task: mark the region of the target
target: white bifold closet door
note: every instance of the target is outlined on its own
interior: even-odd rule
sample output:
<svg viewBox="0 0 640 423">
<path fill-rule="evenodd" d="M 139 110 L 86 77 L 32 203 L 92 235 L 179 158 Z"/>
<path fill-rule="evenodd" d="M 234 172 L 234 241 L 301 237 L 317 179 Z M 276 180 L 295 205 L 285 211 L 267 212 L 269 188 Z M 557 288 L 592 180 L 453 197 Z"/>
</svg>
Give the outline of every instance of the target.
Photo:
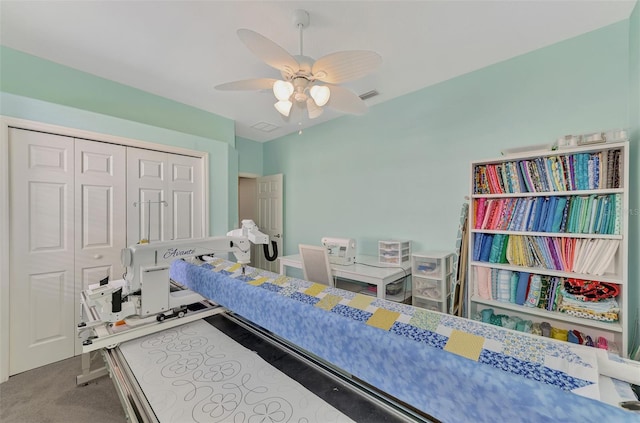
<svg viewBox="0 0 640 423">
<path fill-rule="evenodd" d="M 80 351 L 75 327 L 80 320 L 79 305 L 79 291 L 91 283 L 96 283 L 104 277 L 119 278 L 122 272 L 119 256 L 125 240 L 123 228 L 125 224 L 125 147 L 86 141 L 69 137 L 10 128 L 11 203 L 10 338 L 10 375 L 72 356 Z"/>
<path fill-rule="evenodd" d="M 126 146 L 76 139 L 75 144 L 75 267 L 77 311 L 80 307 L 79 292 L 107 277 L 111 280 L 122 279 L 125 269 L 121 262 L 121 250 L 126 247 L 126 234 L 124 230 L 126 226 Z M 77 340 L 74 354 L 81 354 L 81 343 Z M 81 313 L 77 313 L 76 324 L 80 323 Z"/>
<path fill-rule="evenodd" d="M 80 320 L 80 291 L 108 276 L 112 280 L 121 279 L 124 272 L 120 257 L 121 249 L 150 235 L 151 241 L 204 237 L 203 162 L 202 158 L 167 153 L 22 129 L 10 128 L 9 132 L 10 176 L 10 318 L 9 375 L 14 374 L 80 354 L 82 349 L 75 330 Z"/>
<path fill-rule="evenodd" d="M 135 148 L 127 148 L 127 220 L 127 243 L 131 245 L 145 239 L 151 242 L 198 238 L 204 237 L 203 206 L 203 160 L 199 158 L 165 153 Z"/>
</svg>

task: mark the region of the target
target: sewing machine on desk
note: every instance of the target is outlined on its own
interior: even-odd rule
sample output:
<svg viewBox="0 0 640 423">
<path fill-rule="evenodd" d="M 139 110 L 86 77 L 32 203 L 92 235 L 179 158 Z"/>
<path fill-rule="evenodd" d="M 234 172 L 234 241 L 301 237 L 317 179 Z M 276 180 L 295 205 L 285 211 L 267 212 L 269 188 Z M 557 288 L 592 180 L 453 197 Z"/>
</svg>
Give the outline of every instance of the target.
<svg viewBox="0 0 640 423">
<path fill-rule="evenodd" d="M 404 262 L 400 265 L 390 265 L 380 264 L 377 256 L 357 255 L 354 264 L 346 265 L 331 263 L 331 268 L 333 273 L 337 278 L 360 282 L 376 286 L 376 294 L 377 298 L 388 299 L 386 293 L 386 286 L 403 278 L 411 274 L 411 266 L 410 262 Z M 302 260 L 300 254 L 286 256 L 280 257 L 280 274 L 286 275 L 286 267 L 302 269 Z M 405 296 L 411 294 L 411 288 L 407 287 Z"/>
<path fill-rule="evenodd" d="M 353 239 L 327 237 L 323 237 L 321 240 L 322 245 L 327 249 L 330 263 L 341 265 L 350 265 L 355 263 L 356 241 Z"/>
</svg>

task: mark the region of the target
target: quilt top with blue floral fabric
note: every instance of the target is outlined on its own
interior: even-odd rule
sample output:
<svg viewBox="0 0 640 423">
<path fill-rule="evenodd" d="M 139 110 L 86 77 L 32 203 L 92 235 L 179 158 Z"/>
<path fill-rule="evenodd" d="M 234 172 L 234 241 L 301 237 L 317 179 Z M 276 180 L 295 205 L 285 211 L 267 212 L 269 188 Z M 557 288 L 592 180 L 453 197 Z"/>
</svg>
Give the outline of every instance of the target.
<svg viewBox="0 0 640 423">
<path fill-rule="evenodd" d="M 331 363 L 354 376 L 442 421 L 575 421 L 616 416 L 625 421 L 634 417 L 631 413 L 574 393 L 597 396 L 599 386 L 596 355 L 582 347 L 390 301 L 249 267 L 242 273 L 241 265 L 222 259 L 215 259 L 199 266 L 178 260 L 171 265 L 171 278 L 217 303 Z"/>
</svg>

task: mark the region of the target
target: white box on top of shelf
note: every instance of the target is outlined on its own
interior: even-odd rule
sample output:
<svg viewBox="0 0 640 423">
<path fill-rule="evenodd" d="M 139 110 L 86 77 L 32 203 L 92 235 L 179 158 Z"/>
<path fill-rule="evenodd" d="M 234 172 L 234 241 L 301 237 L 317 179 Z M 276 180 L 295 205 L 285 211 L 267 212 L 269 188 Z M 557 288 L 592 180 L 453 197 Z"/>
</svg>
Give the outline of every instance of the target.
<svg viewBox="0 0 640 423">
<path fill-rule="evenodd" d="M 470 211 L 468 317 L 477 316 L 484 309 L 493 309 L 494 313 L 538 323 L 546 322 L 562 331 L 572 331 L 581 338 L 590 337 L 594 344 L 600 336 L 615 344 L 623 358 L 629 354 L 629 322 L 634 316 L 629 310 L 628 283 L 628 233 L 629 153 L 628 141 L 572 147 L 556 151 L 533 152 L 471 163 L 471 207 Z M 600 299 L 597 308 L 585 298 Z M 618 292 L 615 298 L 605 292 Z"/>
<path fill-rule="evenodd" d="M 379 257 L 379 262 L 382 264 L 401 264 L 402 262 L 409 261 L 411 256 L 411 241 L 406 241 L 391 240 L 387 241 L 379 241 L 378 245 Z"/>
</svg>

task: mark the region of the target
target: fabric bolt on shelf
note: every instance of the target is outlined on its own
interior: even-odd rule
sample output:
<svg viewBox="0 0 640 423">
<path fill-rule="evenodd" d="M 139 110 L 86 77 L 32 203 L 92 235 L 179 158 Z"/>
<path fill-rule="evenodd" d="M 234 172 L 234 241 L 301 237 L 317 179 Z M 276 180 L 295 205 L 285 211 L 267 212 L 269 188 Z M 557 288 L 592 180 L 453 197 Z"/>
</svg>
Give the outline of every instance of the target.
<svg viewBox="0 0 640 423">
<path fill-rule="evenodd" d="M 120 348 L 160 422 L 168 423 L 211 422 L 279 422 L 290 421 L 311 423 L 342 422 L 354 422 L 349 418 L 262 359 L 259 355 L 237 343 L 212 325 L 200 320 L 123 343 Z"/>
<path fill-rule="evenodd" d="M 445 422 L 473 421 L 568 422 L 598 420 L 633 421 L 633 414 L 587 397 L 597 396 L 598 388 L 597 360 L 593 352 L 586 348 L 520 333 L 462 318 L 376 298 L 369 302 L 356 301 L 363 295 L 326 286 L 316 290 L 318 284 L 248 267 L 243 275 L 238 264 L 219 259 L 211 263 L 196 265 L 181 261 L 173 262 L 170 277 L 204 296 L 396 398 Z M 484 338 L 473 338 L 473 349 L 461 348 L 459 334 L 449 343 L 454 330 Z M 326 296 L 339 297 L 326 307 L 318 307 Z M 482 345 L 476 360 L 477 345 Z"/>
<path fill-rule="evenodd" d="M 491 290 L 490 279 L 491 269 L 487 267 L 474 266 L 474 270 L 476 274 L 476 284 L 478 295 L 482 298 L 487 299 L 491 299 Z"/>
<path fill-rule="evenodd" d="M 511 271 L 502 269 L 498 270 L 496 269 L 492 269 L 497 272 L 497 283 L 498 281 L 497 290 L 497 300 L 503 302 L 509 302 L 511 294 Z"/>
</svg>

